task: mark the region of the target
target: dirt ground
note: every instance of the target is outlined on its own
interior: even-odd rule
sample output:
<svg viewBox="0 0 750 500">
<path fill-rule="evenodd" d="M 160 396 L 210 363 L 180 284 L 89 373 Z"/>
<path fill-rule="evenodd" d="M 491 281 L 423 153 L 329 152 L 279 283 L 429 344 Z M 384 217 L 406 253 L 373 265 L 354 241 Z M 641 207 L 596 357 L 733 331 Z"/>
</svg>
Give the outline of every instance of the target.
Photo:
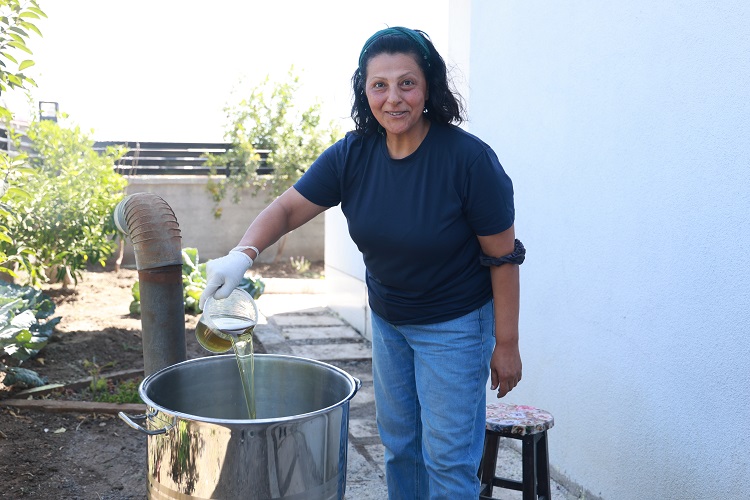
<svg viewBox="0 0 750 500">
<path fill-rule="evenodd" d="M 0 498 L 59 499 L 140 499 L 146 496 L 146 436 L 130 428 L 114 415 L 89 413 L 55 413 L 44 411 L 0 407 Z M 75 287 L 65 291 L 58 285 L 44 286 L 46 293 L 51 296 L 57 305 L 55 316 L 62 317 L 50 342 L 34 360 L 30 360 L 22 365 L 48 378 L 50 383 L 67 383 L 91 376 L 83 361 L 95 361 L 100 367 L 112 363 L 106 370 L 119 371 L 143 367 L 140 317 L 129 315 L 132 285 L 137 279 L 137 270 L 100 269 L 87 272 Z M 186 339 L 189 359 L 210 355 L 195 342 L 194 332 L 197 316 L 186 315 Z M 255 266 L 254 271 L 265 277 L 293 277 L 297 276 L 288 264 Z M 0 382 L 0 399 L 16 396 L 18 391 L 9 389 Z M 316 263 L 311 270 L 314 274 L 322 271 L 322 264 Z"/>
</svg>

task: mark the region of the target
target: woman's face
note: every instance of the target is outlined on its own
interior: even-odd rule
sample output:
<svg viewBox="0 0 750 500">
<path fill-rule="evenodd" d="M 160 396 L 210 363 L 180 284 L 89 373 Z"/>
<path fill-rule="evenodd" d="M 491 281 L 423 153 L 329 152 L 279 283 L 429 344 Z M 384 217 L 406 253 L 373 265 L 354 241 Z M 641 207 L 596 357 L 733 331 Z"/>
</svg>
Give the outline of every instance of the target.
<svg viewBox="0 0 750 500">
<path fill-rule="evenodd" d="M 365 87 L 366 95 L 370 109 L 378 122 L 386 131 L 389 137 L 406 137 L 412 134 L 418 135 L 422 132 L 421 123 L 425 102 L 428 98 L 428 89 L 425 75 L 415 59 L 411 54 L 400 53 L 394 54 L 382 53 L 372 58 L 367 64 Z"/>
</svg>

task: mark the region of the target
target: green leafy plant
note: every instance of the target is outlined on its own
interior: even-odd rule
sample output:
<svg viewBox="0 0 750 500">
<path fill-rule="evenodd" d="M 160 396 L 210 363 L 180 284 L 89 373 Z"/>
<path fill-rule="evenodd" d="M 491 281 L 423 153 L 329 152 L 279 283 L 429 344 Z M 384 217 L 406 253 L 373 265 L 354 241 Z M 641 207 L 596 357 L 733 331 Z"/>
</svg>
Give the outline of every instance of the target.
<svg viewBox="0 0 750 500">
<path fill-rule="evenodd" d="M 187 248 L 182 250 L 182 264 L 183 282 L 184 300 L 186 312 L 196 314 L 200 313 L 199 300 L 202 293 L 207 283 L 207 278 L 204 264 L 199 263 L 199 254 L 197 248 Z"/>
<path fill-rule="evenodd" d="M 10 189 L 3 200 L 6 219 L 7 238 L 0 239 L 0 250 L 10 255 L 16 255 L 13 265 L 26 271 L 28 282 L 35 285 L 49 280 L 60 281 L 66 278 L 76 281 L 89 263 L 104 264 L 116 249 L 114 238 L 116 232 L 112 212 L 125 193 L 126 179 L 114 170 L 115 163 L 125 150 L 113 147 L 99 155 L 93 148 L 93 141 L 77 127 L 66 128 L 52 121 L 33 122 L 26 133 L 36 153 L 29 160 L 27 175 L 16 179 L 18 190 L 11 195 Z M 14 275 L 17 269 L 8 267 L 9 263 L 4 266 Z"/>
<path fill-rule="evenodd" d="M 41 36 L 42 34 L 33 21 L 47 16 L 39 7 L 37 1 L 31 0 L 22 2 L 18 0 L 0 0 L 0 61 L 0 93 L 4 93 L 10 89 L 27 89 L 31 86 L 36 86 L 36 82 L 27 75 L 22 72 L 35 64 L 33 60 L 25 58 L 33 54 L 27 44 L 31 31 Z M 0 107 L 0 118 L 8 119 L 12 118 L 12 114 L 4 107 Z"/>
<path fill-rule="evenodd" d="M 34 65 L 34 61 L 28 58 L 32 53 L 27 44 L 32 32 L 41 36 L 41 32 L 33 22 L 47 16 L 39 7 L 36 1 L 0 0 L 0 95 L 5 94 L 10 90 L 26 92 L 37 84 L 23 71 Z M 17 186 L 17 180 L 30 173 L 30 169 L 25 168 L 27 156 L 23 153 L 13 155 L 0 150 L 0 220 L 4 221 L 10 216 L 10 209 L 7 204 L 7 198 L 23 199 L 29 194 Z M 8 224 L 1 222 L 0 228 L 0 255 L 0 272 L 14 274 L 12 268 L 18 262 L 28 258 L 33 252 L 30 248 L 13 246 Z M 4 122 L 10 139 L 14 136 L 8 124 L 13 117 L 12 112 L 0 103 L 0 122 Z"/>
<path fill-rule="evenodd" d="M 291 67 L 286 80 L 281 82 L 272 82 L 269 76 L 260 84 L 250 90 L 249 95 L 224 109 L 228 123 L 225 139 L 233 145 L 226 153 L 209 157 L 207 163 L 213 167 L 211 172 L 216 173 L 215 166 L 231 165 L 231 175 L 218 179 L 212 176 L 206 186 L 217 205 L 226 197 L 228 190 L 232 192 L 234 202 L 239 202 L 244 189 L 253 188 L 255 196 L 263 189 L 269 201 L 281 194 L 295 183 L 321 153 L 341 136 L 341 132 L 331 123 L 325 127 L 321 126 L 320 103 L 305 107 L 298 102 L 297 92 L 300 86 L 300 80 Z M 270 150 L 266 164 L 272 171 L 267 174 L 258 174 L 257 169 L 261 166 L 259 150 Z M 216 208 L 214 216 L 219 217 L 222 211 Z"/>
<path fill-rule="evenodd" d="M 48 380 L 47 378 L 41 376 L 32 370 L 19 367 L 8 367 L 0 363 L 0 371 L 4 371 L 6 375 L 3 380 L 3 384 L 9 387 L 14 386 L 21 389 L 39 387 L 47 384 Z"/>
<path fill-rule="evenodd" d="M 91 376 L 92 380 L 89 387 L 95 399 L 95 401 L 98 393 L 107 389 L 107 379 L 101 376 L 103 370 L 115 365 L 114 361 L 101 365 L 96 362 L 95 356 L 91 361 L 87 360 L 83 360 L 83 366 Z"/>
<path fill-rule="evenodd" d="M 129 309 L 130 314 L 135 315 L 140 315 L 141 311 L 140 304 L 140 290 L 139 281 L 136 281 L 132 286 L 131 291 L 133 299 L 130 304 Z"/>
<path fill-rule="evenodd" d="M 182 267 L 183 297 L 186 313 L 200 314 L 199 299 L 207 283 L 206 264 L 199 261 L 199 254 L 197 248 L 184 248 L 182 252 Z M 254 299 L 258 299 L 263 293 L 265 284 L 260 277 L 255 279 L 245 277 L 238 287 L 248 292 Z M 133 299 L 130 305 L 130 314 L 140 314 L 140 287 L 137 280 L 131 288 Z"/>
<path fill-rule="evenodd" d="M 9 356 L 21 363 L 36 356 L 41 349 L 47 344 L 61 318 L 57 317 L 51 318 L 57 306 L 41 290 L 7 283 L 0 283 L 0 350 L 0 357 Z M 0 363 L 0 371 L 7 373 L 3 382 L 6 386 L 15 385 L 19 387 L 34 387 L 45 384 L 46 380 L 32 370 L 18 367 L 7 367 L 4 363 Z"/>
<path fill-rule="evenodd" d="M 116 403 L 138 403 L 142 402 L 138 392 L 139 381 L 133 380 L 126 380 L 118 383 L 101 375 L 105 369 L 115 366 L 116 362 L 112 361 L 101 365 L 97 363 L 95 357 L 91 361 L 87 360 L 83 360 L 83 365 L 90 375 L 92 380 L 88 388 L 94 401 Z"/>
<path fill-rule="evenodd" d="M 47 344 L 61 317 L 50 318 L 56 307 L 52 300 L 40 290 L 27 286 L 20 286 L 2 282 L 0 286 L 0 346 L 4 353 L 22 362 L 37 355 L 39 351 Z"/>
<path fill-rule="evenodd" d="M 143 403 L 138 391 L 140 380 L 126 380 L 115 383 L 114 381 L 107 379 L 103 389 L 98 392 L 94 397 L 95 401 L 121 404 L 128 403 Z"/>
<path fill-rule="evenodd" d="M 297 274 L 303 275 L 308 272 L 311 266 L 311 262 L 303 256 L 298 257 L 290 257 L 290 264 Z"/>
</svg>

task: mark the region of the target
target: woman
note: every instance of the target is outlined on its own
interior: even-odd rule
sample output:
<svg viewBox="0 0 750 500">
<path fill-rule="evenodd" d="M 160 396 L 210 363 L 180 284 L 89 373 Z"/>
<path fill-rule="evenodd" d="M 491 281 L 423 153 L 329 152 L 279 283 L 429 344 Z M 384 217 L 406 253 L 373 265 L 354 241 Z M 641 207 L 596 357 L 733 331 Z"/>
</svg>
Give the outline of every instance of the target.
<svg viewBox="0 0 750 500">
<path fill-rule="evenodd" d="M 222 299 L 237 285 L 258 254 L 282 236 L 340 202 L 352 238 L 364 256 L 373 331 L 373 370 L 378 429 L 385 448 L 386 475 L 390 499 L 476 499 L 479 488 L 477 473 L 483 447 L 486 381 L 491 372 L 491 386 L 500 398 L 514 388 L 521 378 L 521 361 L 518 347 L 519 267 L 525 251 L 514 235 L 513 187 L 490 146 L 453 125 L 463 121 L 460 99 L 449 88 L 445 63 L 424 32 L 398 27 L 378 31 L 365 43 L 352 81 L 354 101 L 351 112 L 356 129 L 325 151 L 297 183 L 268 206 L 252 223 L 236 248 L 224 257 L 208 262 L 208 284 L 201 301 L 211 295 Z"/>
</svg>

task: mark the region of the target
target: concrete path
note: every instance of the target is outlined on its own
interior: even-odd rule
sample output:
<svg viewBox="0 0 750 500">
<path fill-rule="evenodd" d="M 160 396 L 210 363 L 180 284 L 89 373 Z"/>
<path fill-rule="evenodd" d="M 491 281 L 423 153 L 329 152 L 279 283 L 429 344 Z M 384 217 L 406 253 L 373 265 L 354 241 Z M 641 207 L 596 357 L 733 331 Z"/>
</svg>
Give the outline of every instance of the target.
<svg viewBox="0 0 750 500">
<path fill-rule="evenodd" d="M 383 448 L 376 428 L 374 398 L 372 380 L 370 343 L 348 324 L 326 307 L 326 295 L 322 293 L 291 293 L 286 287 L 283 293 L 268 293 L 268 285 L 267 292 L 258 299 L 261 320 L 255 331 L 258 340 L 267 353 L 288 354 L 327 362 L 344 370 L 362 381 L 362 387 L 350 403 L 349 439 L 346 498 L 353 500 L 388 500 L 383 467 Z M 514 448 L 506 447 L 501 449 L 497 474 L 520 480 L 521 472 L 520 454 Z M 556 500 L 574 500 L 578 498 L 567 491 L 560 485 L 552 482 L 552 498 Z M 496 488 L 494 498 L 509 500 L 521 499 L 521 493 Z"/>
</svg>

